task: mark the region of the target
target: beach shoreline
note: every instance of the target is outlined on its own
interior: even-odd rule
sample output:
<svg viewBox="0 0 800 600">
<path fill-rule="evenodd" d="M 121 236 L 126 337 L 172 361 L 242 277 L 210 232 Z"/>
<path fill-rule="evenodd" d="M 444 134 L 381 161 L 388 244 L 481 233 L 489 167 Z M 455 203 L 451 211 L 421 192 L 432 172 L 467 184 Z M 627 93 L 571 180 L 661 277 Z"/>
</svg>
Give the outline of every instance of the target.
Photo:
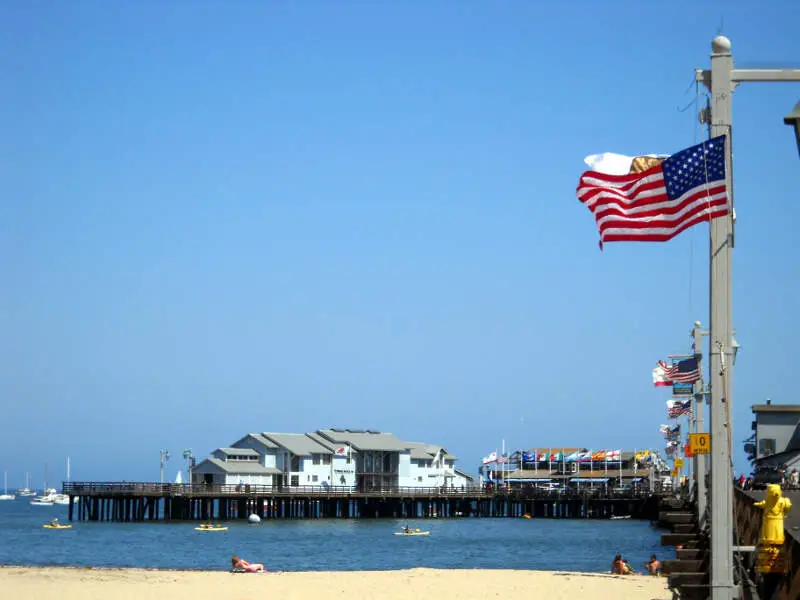
<svg viewBox="0 0 800 600">
<path fill-rule="evenodd" d="M 254 594 L 279 596 L 284 600 L 298 600 L 324 595 L 327 600 L 429 600 L 456 598 L 463 600 L 485 600 L 489 599 L 518 600 L 540 597 L 555 600 L 602 600 L 609 597 L 618 600 L 668 600 L 672 597 L 664 577 L 634 576 L 558 571 L 542 571 L 416 568 L 404 570 L 370 571 L 293 571 L 241 574 L 222 571 L 180 570 L 76 566 L 62 567 L 40 566 L 0 566 L 0 589 L 7 590 L 8 597 L 58 597 L 62 600 L 140 600 L 144 597 L 168 597 L 172 600 L 199 600 L 252 598 Z"/>
</svg>

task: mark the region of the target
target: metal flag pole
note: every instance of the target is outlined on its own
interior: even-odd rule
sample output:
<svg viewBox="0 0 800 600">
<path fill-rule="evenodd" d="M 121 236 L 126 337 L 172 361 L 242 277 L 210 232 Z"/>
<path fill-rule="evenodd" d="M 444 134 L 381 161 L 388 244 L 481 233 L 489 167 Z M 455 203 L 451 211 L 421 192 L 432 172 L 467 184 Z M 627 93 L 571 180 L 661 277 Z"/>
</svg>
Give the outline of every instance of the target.
<svg viewBox="0 0 800 600">
<path fill-rule="evenodd" d="M 710 221 L 710 343 L 709 352 L 710 374 L 711 458 L 711 572 L 712 600 L 731 600 L 735 593 L 732 565 L 733 534 L 732 479 L 731 460 L 727 442 L 730 424 L 727 419 L 733 400 L 733 381 L 732 274 L 732 250 L 734 246 L 734 205 L 732 171 L 732 95 L 739 82 L 773 82 L 800 81 L 800 69 L 734 69 L 730 39 L 718 35 L 712 42 L 711 70 L 696 70 L 696 80 L 703 83 L 710 89 L 712 97 L 710 115 L 707 110 L 703 120 L 710 125 L 712 137 L 726 135 L 725 161 L 726 181 L 730 211 L 728 216 Z"/>
<path fill-rule="evenodd" d="M 693 341 L 693 347 L 700 377 L 694 384 L 693 409 L 694 415 L 694 428 L 693 433 L 705 433 L 705 416 L 706 404 L 704 391 L 702 339 L 708 332 L 701 331 L 701 323 L 697 320 L 692 331 Z M 708 471 L 706 454 L 695 454 L 693 458 L 696 482 L 696 490 L 698 525 L 702 528 L 705 522 L 707 502 L 706 475 Z"/>
</svg>

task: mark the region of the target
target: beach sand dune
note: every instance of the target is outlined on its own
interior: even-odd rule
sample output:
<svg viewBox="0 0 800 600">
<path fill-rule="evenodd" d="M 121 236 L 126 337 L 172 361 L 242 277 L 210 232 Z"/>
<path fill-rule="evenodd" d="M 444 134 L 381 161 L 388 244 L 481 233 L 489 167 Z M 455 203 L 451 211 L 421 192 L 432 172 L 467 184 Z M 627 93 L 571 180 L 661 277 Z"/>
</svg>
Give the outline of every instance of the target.
<svg viewBox="0 0 800 600">
<path fill-rule="evenodd" d="M 108 569 L 33 567 L 2 567 L 0 571 L 0 587 L 5 598 L 58 598 L 62 600 L 249 600 L 257 598 L 348 600 L 525 600 L 538 598 L 550 600 L 669 600 L 672 596 L 666 588 L 666 579 L 646 576 L 619 576 L 558 572 L 498 570 L 441 570 L 421 568 L 397 571 L 365 572 L 291 572 L 256 574 L 129 569 Z"/>
</svg>

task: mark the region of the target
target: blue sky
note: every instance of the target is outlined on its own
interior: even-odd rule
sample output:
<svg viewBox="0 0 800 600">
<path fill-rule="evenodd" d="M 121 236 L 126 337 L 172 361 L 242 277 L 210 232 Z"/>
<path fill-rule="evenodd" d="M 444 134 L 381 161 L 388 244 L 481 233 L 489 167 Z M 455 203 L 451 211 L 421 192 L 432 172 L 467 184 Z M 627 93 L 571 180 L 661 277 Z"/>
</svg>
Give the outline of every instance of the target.
<svg viewBox="0 0 800 600">
<path fill-rule="evenodd" d="M 711 40 L 722 22 L 738 66 L 800 66 L 800 4 L 776 1 L 755 10 L 746 2 L 670 3 L 422 2 L 33 2 L 7 2 L 0 23 L 0 183 L 0 396 L 3 408 L 0 464 L 16 487 L 28 470 L 39 486 L 47 462 L 52 483 L 63 479 L 65 456 L 71 455 L 74 479 L 158 479 L 160 448 L 173 452 L 167 475 L 174 478 L 184 447 L 201 457 L 251 431 L 308 431 L 330 426 L 372 428 L 444 445 L 473 473 L 481 456 L 501 446 L 663 447 L 666 392 L 652 387 L 651 372 L 657 359 L 687 351 L 693 321 L 708 322 L 708 226 L 700 225 L 667 244 L 610 244 L 600 253 L 593 219 L 574 194 L 585 156 L 596 152 L 671 153 L 704 139 L 695 117 L 694 67 L 708 67 Z M 753 402 L 798 402 L 795 383 L 797 320 L 792 317 L 799 280 L 793 229 L 799 217 L 800 162 L 791 132 L 781 121 L 800 97 L 798 84 L 742 84 L 734 97 L 734 170 L 737 213 L 734 319 L 742 349 L 736 368 L 734 410 L 737 469 L 745 466 L 740 441 L 749 435 Z"/>
</svg>

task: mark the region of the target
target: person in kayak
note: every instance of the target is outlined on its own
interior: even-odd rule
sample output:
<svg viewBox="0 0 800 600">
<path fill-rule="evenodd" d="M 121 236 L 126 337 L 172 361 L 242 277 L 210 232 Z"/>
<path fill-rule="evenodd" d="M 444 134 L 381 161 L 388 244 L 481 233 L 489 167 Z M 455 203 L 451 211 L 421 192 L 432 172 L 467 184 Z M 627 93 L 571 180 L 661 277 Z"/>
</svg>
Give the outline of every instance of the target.
<svg viewBox="0 0 800 600">
<path fill-rule="evenodd" d="M 407 524 L 405 525 L 404 525 L 402 529 L 404 534 L 410 534 L 411 532 L 411 530 Z"/>
<path fill-rule="evenodd" d="M 232 556 L 232 570 L 242 570 L 246 572 L 257 572 L 265 570 L 264 565 L 260 563 L 251 563 L 241 558 L 236 555 Z"/>
<path fill-rule="evenodd" d="M 59 524 L 59 519 L 57 518 L 55 518 L 51 520 L 49 524 L 52 527 L 57 527 Z"/>
</svg>

